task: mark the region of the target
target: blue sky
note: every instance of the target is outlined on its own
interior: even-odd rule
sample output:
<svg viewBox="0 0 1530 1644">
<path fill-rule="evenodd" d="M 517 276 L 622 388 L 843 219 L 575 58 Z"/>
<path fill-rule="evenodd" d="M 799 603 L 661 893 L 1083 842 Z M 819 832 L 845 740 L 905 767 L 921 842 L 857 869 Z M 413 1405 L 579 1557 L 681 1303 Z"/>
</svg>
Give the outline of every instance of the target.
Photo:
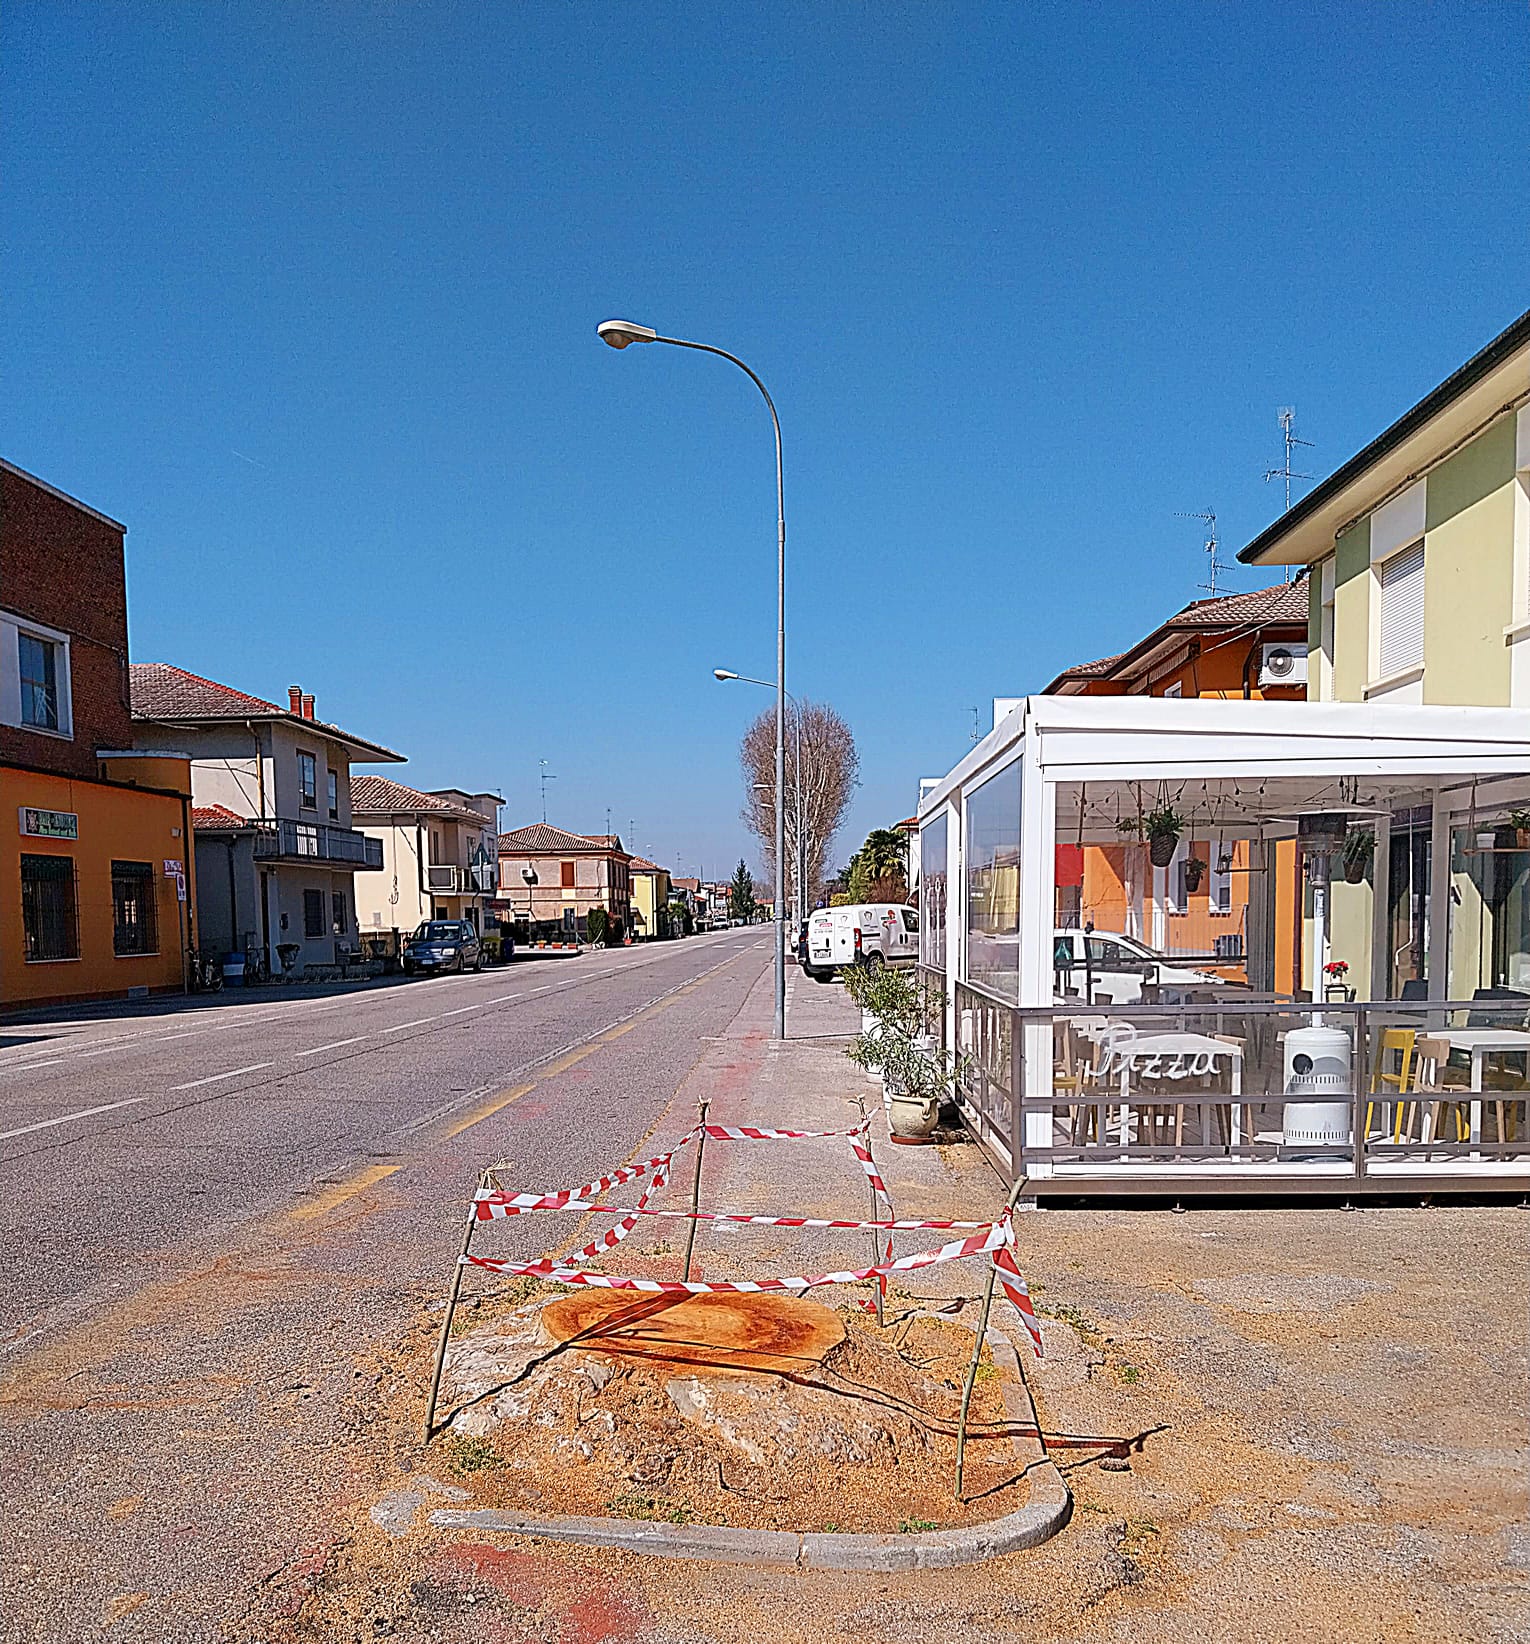
<svg viewBox="0 0 1530 1644">
<path fill-rule="evenodd" d="M 326 716 L 411 756 L 394 774 L 421 785 L 498 786 L 513 824 L 538 815 L 537 760 L 550 759 L 549 817 L 584 832 L 612 825 L 681 872 L 723 873 L 750 845 L 738 820 L 737 738 L 766 693 L 711 680 L 714 665 L 768 676 L 774 657 L 774 498 L 769 423 L 750 383 L 725 363 L 667 348 L 605 350 L 593 327 L 614 313 L 730 348 L 760 371 L 779 404 L 786 439 L 790 688 L 840 709 L 860 743 L 863 781 L 836 855 L 912 808 L 918 776 L 943 772 L 966 749 L 975 705 L 1043 685 L 1063 664 L 1114 651 L 1199 593 L 1201 526 L 1176 513 L 1214 508 L 1228 558 L 1279 510 L 1277 407 L 1295 403 L 1312 473 L 1333 468 L 1526 307 L 1530 20 L 1520 6 L 800 6 L 31 4 L 0 11 L 5 323 L 0 333 L 0 454 L 127 523 L 132 649 L 278 699 L 300 681 Z"/>
</svg>

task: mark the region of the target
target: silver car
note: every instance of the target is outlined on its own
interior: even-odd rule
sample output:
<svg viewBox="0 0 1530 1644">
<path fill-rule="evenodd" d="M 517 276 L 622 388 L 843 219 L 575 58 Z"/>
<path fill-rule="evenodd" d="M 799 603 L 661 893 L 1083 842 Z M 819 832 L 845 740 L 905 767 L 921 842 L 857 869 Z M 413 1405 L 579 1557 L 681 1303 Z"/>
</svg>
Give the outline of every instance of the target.
<svg viewBox="0 0 1530 1644">
<path fill-rule="evenodd" d="M 478 934 L 470 922 L 454 920 L 433 920 L 422 923 L 404 945 L 401 960 L 405 974 L 480 971 L 483 965 L 483 950 Z"/>
</svg>

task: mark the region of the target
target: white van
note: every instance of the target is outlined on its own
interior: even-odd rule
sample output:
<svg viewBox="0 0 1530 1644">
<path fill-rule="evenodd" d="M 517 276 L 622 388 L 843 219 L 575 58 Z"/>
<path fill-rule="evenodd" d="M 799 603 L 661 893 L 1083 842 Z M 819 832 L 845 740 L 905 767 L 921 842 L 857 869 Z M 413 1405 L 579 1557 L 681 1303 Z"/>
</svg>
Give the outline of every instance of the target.
<svg viewBox="0 0 1530 1644">
<path fill-rule="evenodd" d="M 1184 986 L 1227 985 L 1225 977 L 1169 961 L 1133 937 L 1113 932 L 1057 929 L 1054 933 L 1054 971 L 1058 992 L 1074 992 L 1082 996 L 1092 987 L 1093 1002 L 1130 1003 L 1141 1001 L 1144 982 Z"/>
<path fill-rule="evenodd" d="M 830 982 L 838 969 L 855 964 L 885 964 L 911 967 L 918 958 L 918 910 L 911 906 L 896 904 L 868 904 L 831 907 L 814 911 L 808 921 L 805 973 L 815 981 Z"/>
</svg>

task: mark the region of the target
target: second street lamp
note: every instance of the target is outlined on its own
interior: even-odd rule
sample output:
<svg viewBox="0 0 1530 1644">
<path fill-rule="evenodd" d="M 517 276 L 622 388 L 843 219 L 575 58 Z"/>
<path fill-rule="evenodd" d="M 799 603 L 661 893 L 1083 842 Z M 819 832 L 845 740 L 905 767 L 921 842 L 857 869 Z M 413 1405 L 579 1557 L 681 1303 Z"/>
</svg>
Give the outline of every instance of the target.
<svg viewBox="0 0 1530 1644">
<path fill-rule="evenodd" d="M 780 423 L 771 396 L 756 373 L 740 358 L 717 346 L 659 335 L 654 329 L 615 317 L 599 323 L 596 334 L 613 349 L 622 350 L 634 343 L 659 343 L 712 354 L 728 361 L 744 372 L 759 390 L 769 411 L 774 431 L 778 512 L 777 549 L 778 610 L 776 687 L 777 695 L 776 744 L 776 794 L 784 793 L 785 779 L 784 734 L 785 708 L 785 547 L 784 488 Z M 785 901 L 778 885 L 775 901 L 775 1030 L 777 1039 L 785 1038 Z M 785 851 L 784 806 L 776 804 L 775 853 L 778 880 L 783 878 Z"/>
<path fill-rule="evenodd" d="M 801 753 L 802 708 L 799 702 L 788 690 L 781 694 L 793 705 L 796 840 L 792 929 L 797 927 L 806 915 L 804 883 L 805 852 L 804 837 L 803 771 Z M 717 668 L 713 670 L 714 678 L 722 682 L 733 681 L 754 684 L 772 690 L 778 689 L 775 682 L 742 675 L 734 671 Z M 785 877 L 782 859 L 778 853 L 778 878 Z M 776 808 L 779 815 L 784 806 L 778 797 Z"/>
</svg>

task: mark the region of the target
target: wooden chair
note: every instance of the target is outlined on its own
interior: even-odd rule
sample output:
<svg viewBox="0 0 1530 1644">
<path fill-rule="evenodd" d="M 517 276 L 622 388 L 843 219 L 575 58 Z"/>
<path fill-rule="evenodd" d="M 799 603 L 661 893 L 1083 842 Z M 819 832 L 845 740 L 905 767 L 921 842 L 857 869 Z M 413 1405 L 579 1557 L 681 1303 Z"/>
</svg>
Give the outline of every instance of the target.
<svg viewBox="0 0 1530 1644">
<path fill-rule="evenodd" d="M 1371 1084 L 1371 1096 L 1383 1095 L 1381 1104 L 1374 1099 L 1367 1104 L 1365 1127 L 1367 1138 L 1371 1134 L 1374 1109 L 1380 1104 L 1393 1108 L 1395 1140 L 1400 1132 L 1401 1099 L 1410 1088 L 1409 1079 L 1418 1033 L 1415 1028 L 1383 1028 L 1380 1046 L 1373 1065 Z M 1396 1101 L 1384 1099 L 1388 1089 L 1396 1091 Z M 1398 1059 L 1395 1072 L 1388 1064 L 1394 1054 Z"/>
<path fill-rule="evenodd" d="M 1451 1048 L 1447 1039 L 1419 1036 L 1413 1047 L 1413 1079 L 1410 1089 L 1417 1096 L 1434 1096 L 1433 1101 L 1418 1101 L 1398 1103 L 1393 1139 L 1400 1142 L 1406 1134 L 1410 1140 L 1415 1120 L 1421 1120 L 1419 1139 L 1426 1148 L 1439 1140 L 1441 1122 L 1448 1108 L 1454 1118 L 1457 1142 L 1466 1140 L 1469 1133 L 1469 1102 L 1475 1094 L 1467 1086 L 1454 1081 L 1450 1076 L 1455 1071 L 1448 1066 Z"/>
</svg>

